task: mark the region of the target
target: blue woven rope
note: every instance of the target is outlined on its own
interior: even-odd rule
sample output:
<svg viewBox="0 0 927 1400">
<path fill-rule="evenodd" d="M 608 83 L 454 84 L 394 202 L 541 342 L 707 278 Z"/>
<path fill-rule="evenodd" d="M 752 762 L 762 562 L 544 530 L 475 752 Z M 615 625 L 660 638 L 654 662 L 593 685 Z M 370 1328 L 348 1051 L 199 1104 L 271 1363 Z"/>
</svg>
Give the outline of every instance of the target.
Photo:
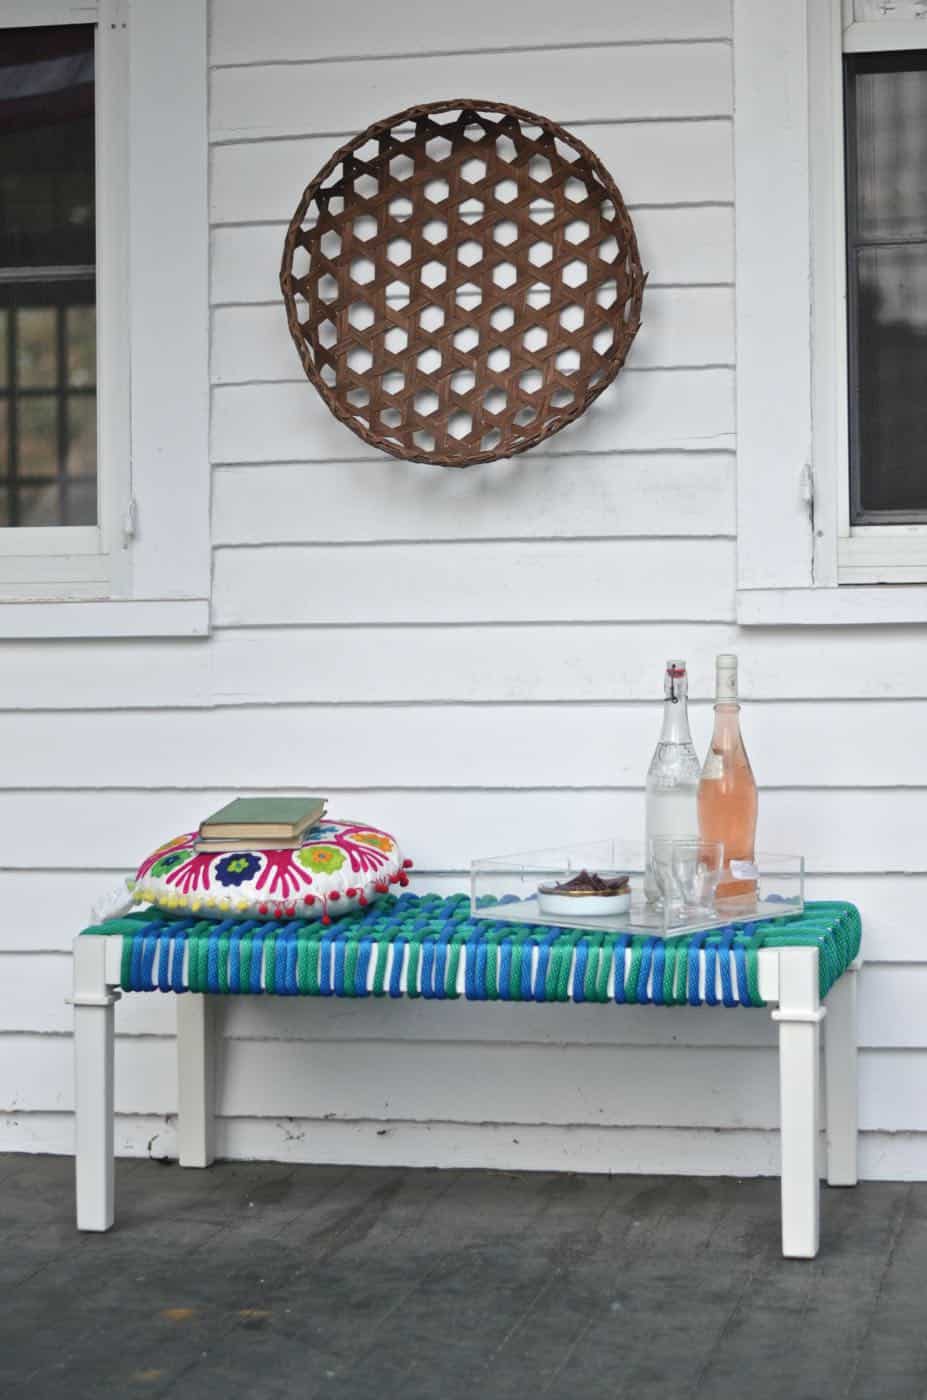
<svg viewBox="0 0 927 1400">
<path fill-rule="evenodd" d="M 663 982 L 665 970 L 666 954 L 666 945 L 661 939 L 655 943 L 653 954 L 652 987 L 652 1000 L 654 1005 L 665 1005 L 664 997 Z"/>
<path fill-rule="evenodd" d="M 631 940 L 629 934 L 621 934 L 617 939 L 614 946 L 614 999 L 616 1003 L 626 1003 L 625 979 L 626 952 Z"/>
<path fill-rule="evenodd" d="M 760 1005 L 756 956 L 762 946 L 818 946 L 822 996 L 857 954 L 860 937 L 859 914 L 851 904 L 810 903 L 802 917 L 774 923 L 742 923 L 667 941 L 652 936 L 586 933 L 472 918 L 466 896 L 405 895 L 385 899 L 327 929 L 297 920 L 271 925 L 252 919 L 211 922 L 149 910 L 85 930 L 86 935 L 119 935 L 123 940 L 122 977 L 125 990 L 289 995 L 368 996 L 375 969 L 384 994 L 439 999 L 458 995 L 452 967 L 461 968 L 465 996 L 472 1000 L 599 1000 L 610 995 L 616 1003 L 719 1005 L 728 1007 Z M 382 982 L 386 953 L 393 953 L 387 981 Z"/>
<path fill-rule="evenodd" d="M 730 954 L 733 942 L 734 934 L 734 926 L 729 926 L 722 931 L 721 940 L 718 949 L 722 986 L 722 1001 L 724 1006 L 730 1008 L 737 1005 L 732 986 Z"/>
</svg>

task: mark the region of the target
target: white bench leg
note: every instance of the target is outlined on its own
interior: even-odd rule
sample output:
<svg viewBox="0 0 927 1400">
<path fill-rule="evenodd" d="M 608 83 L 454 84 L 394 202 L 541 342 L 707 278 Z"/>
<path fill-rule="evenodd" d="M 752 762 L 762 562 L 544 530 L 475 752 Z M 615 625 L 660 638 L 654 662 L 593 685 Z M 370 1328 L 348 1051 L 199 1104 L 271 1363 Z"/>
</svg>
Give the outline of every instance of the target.
<svg viewBox="0 0 927 1400">
<path fill-rule="evenodd" d="M 106 982 L 106 939 L 86 936 L 74 940 L 73 978 L 75 1094 L 75 1151 L 77 1228 L 84 1231 L 107 1231 L 114 1222 L 114 1004 L 120 994 Z"/>
<path fill-rule="evenodd" d="M 208 1167 L 215 1158 L 214 1129 L 215 1056 L 216 1009 L 213 996 L 186 993 L 177 997 L 178 1137 L 179 1164 L 185 1167 Z"/>
<path fill-rule="evenodd" d="M 856 1016 L 858 962 L 852 964 L 828 994 L 825 1042 L 825 1085 L 827 1164 L 827 1182 L 833 1186 L 855 1186 L 858 1180 L 857 1151 L 857 1039 Z"/>
<path fill-rule="evenodd" d="M 779 1027 L 782 1236 L 784 1257 L 814 1258 L 819 1245 L 819 1171 L 818 1162 L 820 1111 L 820 1023 L 825 1013 L 818 1003 L 818 949 L 799 947 L 779 950 L 779 1007 L 771 1014 Z"/>
</svg>

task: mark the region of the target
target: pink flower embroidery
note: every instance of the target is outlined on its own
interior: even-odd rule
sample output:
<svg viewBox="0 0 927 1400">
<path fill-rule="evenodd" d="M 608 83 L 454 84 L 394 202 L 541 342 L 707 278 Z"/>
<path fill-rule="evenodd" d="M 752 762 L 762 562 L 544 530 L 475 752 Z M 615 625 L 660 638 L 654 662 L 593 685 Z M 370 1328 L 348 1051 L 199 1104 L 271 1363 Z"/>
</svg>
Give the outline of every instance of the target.
<svg viewBox="0 0 927 1400">
<path fill-rule="evenodd" d="M 210 881 L 209 877 L 210 869 L 214 856 L 197 853 L 192 858 L 170 872 L 166 878 L 168 884 L 172 885 L 185 894 L 209 889 Z"/>
<path fill-rule="evenodd" d="M 287 898 L 298 892 L 301 886 L 311 884 L 312 878 L 294 861 L 292 851 L 263 851 L 266 862 L 265 866 L 256 882 L 256 888 L 269 896 Z"/>
</svg>

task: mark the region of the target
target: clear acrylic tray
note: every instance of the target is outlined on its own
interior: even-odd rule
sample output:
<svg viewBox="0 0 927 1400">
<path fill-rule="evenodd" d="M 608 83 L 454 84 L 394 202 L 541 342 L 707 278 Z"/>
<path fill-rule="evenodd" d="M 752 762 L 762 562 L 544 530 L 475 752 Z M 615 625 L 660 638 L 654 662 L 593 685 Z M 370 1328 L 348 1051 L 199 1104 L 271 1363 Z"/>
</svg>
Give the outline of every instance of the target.
<svg viewBox="0 0 927 1400">
<path fill-rule="evenodd" d="M 686 892 L 659 907 L 647 903 L 643 891 L 644 845 L 615 838 L 606 838 L 510 855 L 484 858 L 472 861 L 470 879 L 472 917 L 517 923 L 646 934 L 667 937 L 721 927 L 733 921 L 766 920 L 798 916 L 804 910 L 804 859 L 800 856 L 757 852 L 752 867 L 735 866 L 739 892 L 733 897 L 714 898 L 709 902 L 699 902 Z M 580 906 L 574 914 L 547 914 L 538 907 L 538 884 L 565 880 L 583 870 L 603 875 L 630 874 L 631 906 L 627 912 L 595 916 L 583 913 Z"/>
</svg>

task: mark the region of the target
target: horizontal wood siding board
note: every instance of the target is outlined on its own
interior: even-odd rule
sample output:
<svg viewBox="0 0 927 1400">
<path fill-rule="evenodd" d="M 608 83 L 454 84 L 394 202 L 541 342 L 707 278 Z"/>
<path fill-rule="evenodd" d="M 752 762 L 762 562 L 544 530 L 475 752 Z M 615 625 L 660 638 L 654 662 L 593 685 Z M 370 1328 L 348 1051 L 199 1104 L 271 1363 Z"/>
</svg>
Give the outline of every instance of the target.
<svg viewBox="0 0 927 1400">
<path fill-rule="evenodd" d="M 651 289 L 647 292 L 647 335 L 637 338 L 628 359 L 626 370 L 734 365 L 733 292 L 731 288 L 674 288 Z M 213 384 L 226 384 L 289 380 L 304 383 L 305 377 L 280 304 L 219 308 L 213 311 L 211 376 Z"/>
<path fill-rule="evenodd" d="M 595 839 L 611 832 L 624 832 L 634 840 L 643 829 L 643 792 L 618 789 L 592 790 L 528 789 L 517 791 L 459 789 L 328 792 L 332 816 L 369 821 L 396 833 L 421 874 L 466 869 L 471 859 L 513 849 L 528 850 L 549 846 L 552 832 L 563 842 Z M 178 832 L 192 829 L 201 817 L 238 789 L 195 791 L 1 792 L 0 797 L 0 835 L 7 869 L 79 869 L 84 865 L 129 870 L 156 846 Z M 927 872 L 927 848 L 922 838 L 923 789 L 777 790 L 762 792 L 759 843 L 763 850 L 805 853 L 810 871 L 854 876 L 887 870 Z"/>
<path fill-rule="evenodd" d="M 18 954 L 55 952 L 68 957 L 75 934 L 93 921 L 92 910 L 101 897 L 118 886 L 122 889 L 126 871 L 124 866 L 107 870 L 97 868 L 40 873 L 34 870 L 0 870 L 0 903 L 4 909 L 2 950 Z"/>
<path fill-rule="evenodd" d="M 397 1125 L 384 1132 L 375 1124 L 351 1125 L 239 1119 L 218 1120 L 218 1151 L 224 1156 L 251 1158 L 271 1152 L 273 1159 L 388 1164 L 415 1164 L 456 1168 L 481 1167 L 516 1170 L 624 1172 L 649 1175 L 670 1172 L 692 1175 L 778 1176 L 780 1159 L 779 1132 L 724 1129 L 624 1128 L 520 1126 L 516 1133 L 510 1125 Z M 861 1179 L 894 1181 L 923 1179 L 927 1157 L 927 1134 L 918 1131 L 890 1133 L 862 1132 L 859 1141 Z"/>
<path fill-rule="evenodd" d="M 529 472 L 516 459 L 486 464 L 477 471 L 437 473 L 431 465 L 395 461 L 303 464 L 293 463 L 216 467 L 213 481 L 213 541 L 217 545 L 351 541 L 498 539 L 658 536 L 721 536 L 733 533 L 733 454 L 627 454 L 532 459 Z"/>
<path fill-rule="evenodd" d="M 747 701 L 927 698 L 927 652 L 912 644 L 911 628 L 754 630 L 742 632 L 730 624 L 692 624 L 651 621 L 608 624 L 550 622 L 512 625 L 296 627 L 274 625 L 215 631 L 210 639 L 171 643 L 134 640 L 7 643 L 0 710 L 144 709 L 154 714 L 166 707 L 190 708 L 303 703 L 382 705 L 409 703 L 605 702 L 656 698 L 667 656 L 688 657 L 692 696 L 703 699 L 713 694 L 715 653 L 736 650 L 740 658 L 741 694 Z M 834 747 L 834 776 L 839 777 L 842 754 Z M 461 658 L 479 655 L 480 665 L 461 664 Z"/>
<path fill-rule="evenodd" d="M 660 729 L 660 705 L 657 701 L 608 704 L 393 706 L 382 712 L 353 706 L 277 706 L 271 718 L 263 708 L 231 707 L 216 711 L 185 709 L 163 711 L 158 718 L 158 746 L 147 744 L 151 715 L 134 712 L 0 713 L 1 789 L 140 789 L 170 785 L 195 792 L 223 787 L 229 779 L 229 755 L 236 755 L 235 776 L 240 787 L 269 789 L 294 787 L 294 756 L 324 734 L 313 756 L 313 784 L 323 791 L 340 788 L 384 788 L 589 789 L 642 788 L 647 760 Z M 927 701 L 822 704 L 784 701 L 751 707 L 744 724 L 750 756 L 765 789 L 927 788 L 927 751 L 918 739 L 927 729 Z M 699 754 L 705 753 L 711 736 L 712 704 L 701 699 L 690 706 L 692 733 Z M 841 736 L 840 763 L 836 763 L 829 740 L 835 729 Z M 882 735 L 878 749 L 866 741 L 874 731 Z M 165 774 L 165 754 L 170 755 L 171 772 Z"/>
<path fill-rule="evenodd" d="M 675 1170 L 689 1175 L 778 1176 L 780 1139 L 776 1130 L 564 1127 L 541 1125 L 459 1124 L 361 1123 L 246 1117 L 217 1120 L 217 1153 L 222 1158 L 236 1160 L 429 1167 L 657 1174 Z M 862 1133 L 860 1137 L 861 1179 L 894 1181 L 922 1179 L 927 1151 L 927 1133 Z M 71 1113 L 19 1112 L 0 1115 L 0 1152 L 73 1154 L 73 1119 Z M 116 1152 L 119 1157 L 177 1158 L 176 1120 L 168 1115 L 115 1115 Z"/>
<path fill-rule="evenodd" d="M 450 94 L 505 94 L 505 102 L 537 111 L 568 127 L 606 121 L 730 115 L 732 103 L 731 47 L 724 41 L 633 46 L 613 45 L 466 53 L 395 59 L 373 64 L 359 58 L 323 64 L 250 65 L 213 71 L 210 86 L 210 136 L 213 141 L 247 141 L 286 136 L 349 135 L 411 104 L 442 100 Z M 624 182 L 620 170 L 614 172 L 620 185 Z"/>
<path fill-rule="evenodd" d="M 707 203 L 730 204 L 733 198 L 733 153 L 730 121 L 693 121 L 679 122 L 660 121 L 611 125 L 592 124 L 581 129 L 580 135 L 610 169 L 634 215 L 639 205 L 674 206 Z M 214 147 L 211 152 L 210 210 L 212 222 L 220 224 L 244 224 L 289 221 L 305 187 L 337 147 L 338 137 L 303 137 Z M 386 108 L 374 114 L 378 117 L 400 108 Z"/>
<path fill-rule="evenodd" d="M 317 5 L 294 6 L 291 0 L 264 0 L 260 24 L 255 24 L 254 0 L 214 0 L 211 11 L 210 62 L 214 65 L 304 60 L 323 61 L 350 55 L 379 59 L 387 56 L 523 46 L 529 38 L 532 46 L 561 46 L 564 41 L 564 12 L 559 0 L 534 0 L 527 28 L 525 12 L 516 6 L 500 6 L 493 0 L 481 0 L 461 10 L 443 8 L 425 17 L 417 0 L 402 0 L 386 9 L 371 6 L 358 27 L 356 10 L 339 7 L 325 12 L 324 23 Z M 583 0 L 569 10 L 569 42 L 574 45 L 709 39 L 729 36 L 731 25 L 728 0 L 649 0 L 646 5 L 617 6 L 598 0 Z"/>
<path fill-rule="evenodd" d="M 626 371 L 572 424 L 551 438 L 545 447 L 519 459 L 526 471 L 541 457 L 617 451 L 676 450 L 731 450 L 734 445 L 733 372 L 730 368 Z M 343 460 L 383 461 L 383 453 L 366 445 L 332 415 L 308 380 L 218 387 L 213 390 L 212 455 L 213 463 L 300 460 L 322 461 Z"/>
<path fill-rule="evenodd" d="M 427 1056 L 398 1041 L 378 1042 L 376 1075 L 371 1072 L 370 1046 L 362 1042 L 290 1042 L 225 1040 L 219 1077 L 217 1108 L 221 1115 L 389 1121 L 583 1125 L 724 1128 L 775 1128 L 778 1124 L 778 1063 L 773 1047 L 741 1048 L 735 1056 L 726 1048 L 625 1047 L 618 1061 L 612 1046 L 568 1046 L 471 1044 L 467 1047 L 431 1042 Z M 69 1036 L 5 1036 L 7 1053 L 0 1059 L 0 1112 L 8 1114 L 24 1103 L 34 1110 L 59 1112 L 73 1109 L 72 1045 Z M 921 1131 L 927 1082 L 927 1050 L 863 1051 L 860 1056 L 861 1126 L 864 1130 Z M 172 1039 L 151 1037 L 117 1038 L 115 1088 L 116 1111 L 150 1114 L 176 1113 L 175 1047 Z M 493 1085 L 490 1113 L 485 1086 Z"/>
<path fill-rule="evenodd" d="M 339 546 L 336 550 L 314 546 L 220 549 L 214 553 L 213 614 L 218 625 L 396 622 L 498 622 L 509 621 L 659 619 L 675 614 L 682 620 L 730 620 L 733 612 L 733 544 L 728 540 L 523 541 L 516 547 L 492 543 Z"/>
<path fill-rule="evenodd" d="M 633 215 L 643 265 L 649 272 L 646 307 L 649 325 L 651 295 L 665 286 L 731 285 L 733 281 L 733 210 L 728 206 L 704 207 L 642 208 Z M 284 221 L 264 224 L 220 225 L 213 229 L 211 249 L 211 300 L 214 306 L 230 304 L 272 303 L 280 307 L 279 267 L 286 225 Z"/>
<path fill-rule="evenodd" d="M 342 1042 L 474 1043 L 485 1042 L 538 1045 L 756 1047 L 775 1045 L 777 1031 L 769 1016 L 755 1009 L 725 1010 L 712 1014 L 695 1012 L 690 1008 L 655 1009 L 645 1007 L 484 1004 L 461 1001 L 453 1002 L 319 999 L 233 997 L 223 1001 L 221 1032 L 226 1040 Z M 66 1002 L 71 983 L 71 961 L 67 954 L 0 953 L 0 1033 L 70 1034 L 74 1014 Z M 927 965 L 879 965 L 865 967 L 860 982 L 860 1045 L 869 1048 L 927 1048 L 927 1021 L 919 1014 L 927 995 Z M 116 1031 L 119 1036 L 174 1036 L 176 1023 L 175 998 L 153 993 L 126 995 L 116 1011 Z"/>
<path fill-rule="evenodd" d="M 220 1158 L 297 1163 L 495 1169 L 654 1174 L 675 1170 L 691 1175 L 777 1176 L 779 1168 L 779 1136 L 774 1130 L 569 1127 L 492 1124 L 475 1126 L 458 1124 L 348 1123 L 302 1119 L 278 1120 L 222 1117 L 217 1121 L 217 1150 Z M 864 1132 L 860 1137 L 861 1179 L 893 1181 L 921 1179 L 927 1146 L 926 1134 Z M 0 1152 L 73 1154 L 73 1119 L 69 1113 L 0 1113 Z M 116 1153 L 122 1158 L 176 1159 L 176 1121 L 167 1115 L 115 1115 Z"/>
</svg>

